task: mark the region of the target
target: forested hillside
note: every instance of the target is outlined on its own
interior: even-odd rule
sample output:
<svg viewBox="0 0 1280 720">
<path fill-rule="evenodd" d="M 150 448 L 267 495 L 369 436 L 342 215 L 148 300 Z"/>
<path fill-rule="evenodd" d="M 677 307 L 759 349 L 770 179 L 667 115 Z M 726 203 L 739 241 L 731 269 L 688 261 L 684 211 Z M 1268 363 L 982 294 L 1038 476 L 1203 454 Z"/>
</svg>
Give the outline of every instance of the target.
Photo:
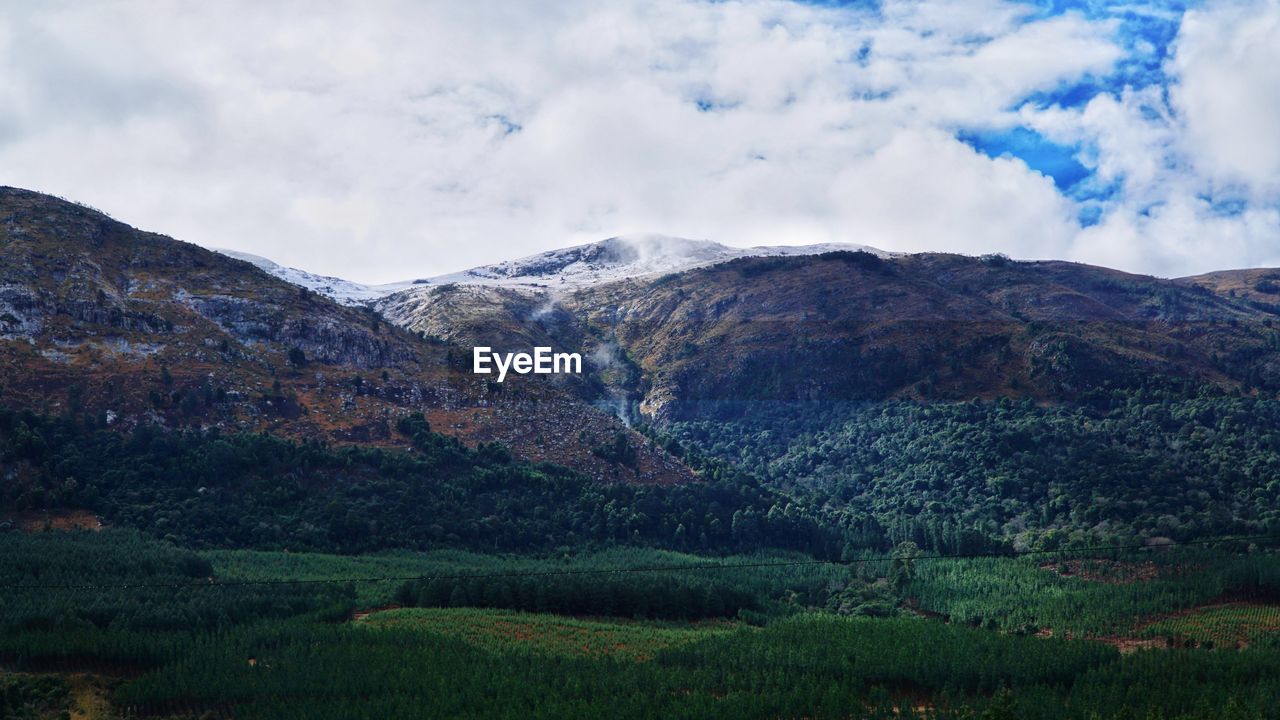
<svg viewBox="0 0 1280 720">
<path fill-rule="evenodd" d="M 1164 391 L 1094 393 L 1084 403 L 1041 406 L 1029 400 L 924 404 L 911 401 L 853 404 L 819 403 L 753 404 L 736 419 L 676 423 L 665 441 L 674 448 L 683 446 L 752 470 L 772 484 L 798 494 L 810 506 L 837 509 L 854 526 L 861 520 L 883 527 L 892 542 L 909 540 L 940 551 L 963 552 L 984 549 L 984 539 L 998 539 L 1020 548 L 1053 548 L 1082 543 L 1141 542 L 1162 538 L 1185 540 L 1234 533 L 1280 534 L 1280 401 L 1209 391 L 1195 397 Z"/>
<path fill-rule="evenodd" d="M 483 444 L 474 449 L 433 431 L 421 415 L 406 416 L 397 423 L 398 435 L 413 448 L 407 451 L 293 441 L 267 435 L 179 431 L 144 425 L 125 435 L 66 418 L 54 419 L 0 409 L 0 465 L 8 469 L 0 493 L 0 507 L 18 513 L 90 508 L 108 524 L 132 527 L 194 547 L 282 548 L 358 552 L 389 548 L 453 547 L 497 551 L 545 551 L 560 547 L 626 543 L 717 552 L 759 547 L 793 548 L 825 555 L 838 555 L 840 530 L 741 473 L 724 473 L 719 481 L 670 486 L 607 485 L 557 465 L 520 463 L 498 444 Z M 740 520 L 745 512 L 751 519 L 749 527 Z"/>
<path fill-rule="evenodd" d="M 551 294 L 539 287 L 436 286 L 385 300 L 400 328 L 368 308 L 343 307 L 242 264 L 42 195 L 0 189 L 0 209 L 0 491 L 0 718 L 50 718 L 727 717 L 1158 720 L 1271 718 L 1280 703 L 1276 638 L 1280 528 L 1280 343 L 1267 273 L 1223 274 L 1173 282 L 1076 265 L 943 255 L 883 256 L 862 252 L 755 258 Z M 583 377 L 486 382 L 467 373 L 471 342 L 517 351 L 541 343 L 587 355 Z"/>
</svg>

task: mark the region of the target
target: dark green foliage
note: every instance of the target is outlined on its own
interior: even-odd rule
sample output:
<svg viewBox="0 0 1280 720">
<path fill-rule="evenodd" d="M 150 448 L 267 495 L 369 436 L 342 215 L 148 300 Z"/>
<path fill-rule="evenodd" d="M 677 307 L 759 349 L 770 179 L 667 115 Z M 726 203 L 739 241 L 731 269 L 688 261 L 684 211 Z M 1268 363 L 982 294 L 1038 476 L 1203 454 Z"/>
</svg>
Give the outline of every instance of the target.
<svg viewBox="0 0 1280 720">
<path fill-rule="evenodd" d="M 593 454 L 611 463 L 631 467 L 635 467 L 638 460 L 638 455 L 636 450 L 630 443 L 626 435 L 620 432 L 615 434 L 615 436 L 611 442 L 604 443 L 592 449 Z"/>
<path fill-rule="evenodd" d="M 1273 552 L 1238 554 L 1196 549 L 1180 549 L 1139 553 L 1128 552 L 1082 560 L 1071 555 L 1018 558 L 984 558 L 953 560 L 918 560 L 914 565 L 911 579 L 902 586 L 901 593 L 920 608 L 960 624 L 1024 633 L 1047 629 L 1076 636 L 1136 635 L 1142 621 L 1225 599 L 1272 602 L 1280 598 L 1280 556 Z"/>
<path fill-rule="evenodd" d="M 818 260 L 829 261 L 837 261 L 866 270 L 878 272 L 891 272 L 892 268 L 879 256 L 873 253 L 861 250 L 854 251 L 837 251 L 821 253 L 815 256 Z"/>
<path fill-rule="evenodd" d="M 51 419 L 0 410 L 0 467 L 12 468 L 16 479 L 0 484 L 0 509 L 75 507 L 94 509 L 110 525 L 133 527 L 195 547 L 252 547 L 357 552 L 386 548 L 462 547 L 483 550 L 537 551 L 563 546 L 625 543 L 717 552 L 764 547 L 801 550 L 831 556 L 839 550 L 836 534 L 776 493 L 762 489 L 749 477 L 735 474 L 713 482 L 664 487 L 600 484 L 559 466 L 516 463 L 505 448 L 490 444 L 471 451 L 455 439 L 434 433 L 420 416 L 405 418 L 397 425 L 413 444 L 413 452 L 292 442 L 266 435 L 174 432 L 143 426 L 129 436 L 93 429 L 71 419 Z M 740 511 L 751 516 L 750 538 L 734 531 L 733 518 Z"/>
<path fill-rule="evenodd" d="M 1099 645 L 1007 637 L 916 620 L 855 621 L 809 616 L 757 631 L 747 631 L 667 652 L 651 663 L 538 657 L 518 652 L 491 654 L 443 637 L 348 628 L 286 628 L 242 634 L 224 647 L 199 647 L 190 662 L 146 676 L 120 690 L 118 702 L 150 712 L 176 707 L 232 701 L 237 718 L 419 717 L 648 718 L 862 717 L 890 687 L 942 692 L 983 706 L 982 693 L 1010 684 L 1059 688 L 1092 669 L 1115 661 L 1116 651 Z M 250 655 L 258 661 L 252 668 L 244 660 Z"/>
<path fill-rule="evenodd" d="M 863 528 L 863 544 L 879 531 L 883 546 L 909 540 L 931 550 L 960 553 L 995 549 L 1010 543 L 1026 548 L 1051 548 L 1168 537 L 1179 541 L 1235 533 L 1280 534 L 1280 400 L 1212 395 L 1182 399 L 1159 393 L 1101 394 L 1078 406 L 1047 406 L 1011 401 L 934 404 L 899 402 L 880 404 L 760 404 L 735 420 L 677 423 L 669 432 L 679 445 L 753 471 L 813 506 L 827 505 L 844 513 L 846 528 Z"/>
<path fill-rule="evenodd" d="M 1280 282 L 1277 282 L 1277 279 L 1272 277 L 1266 277 L 1259 280 L 1255 283 L 1254 288 L 1257 292 L 1268 294 L 1280 294 Z"/>
<path fill-rule="evenodd" d="M 738 616 L 741 611 L 758 611 L 761 607 L 753 596 L 722 582 L 710 582 L 693 574 L 610 577 L 606 575 L 518 577 L 432 580 L 406 584 L 396 593 L 399 603 L 406 606 L 429 607 L 482 607 L 573 615 L 608 616 L 685 620 Z"/>
<path fill-rule="evenodd" d="M 34 720 L 38 718 L 67 717 L 66 710 L 70 703 L 70 692 L 64 681 L 57 677 L 47 676 L 0 675 L 0 718 L 7 720 Z"/>
<path fill-rule="evenodd" d="M 193 586 L 211 581 L 212 569 L 207 560 L 192 552 L 127 531 L 109 530 L 97 532 L 23 534 L 0 533 L 0 659 L 20 667 L 39 667 L 48 660 L 95 661 L 127 665 L 159 661 L 171 657 L 196 635 L 226 629 L 242 623 L 292 617 L 323 611 L 344 615 L 353 602 L 352 590 L 339 586 L 252 585 L 210 588 Z M 103 589 L 97 585 L 128 586 Z"/>
<path fill-rule="evenodd" d="M 916 619 L 852 620 L 811 615 L 666 651 L 650 662 L 541 656 L 520 651 L 490 652 L 438 635 L 357 628 L 288 626 L 250 631 L 193 649 L 190 660 L 141 677 L 118 691 L 117 702 L 147 712 L 230 705 L 236 718 L 318 718 L 457 717 L 535 718 L 917 718 L 922 702 L 938 720 L 990 718 L 1203 720 L 1272 717 L 1280 692 L 1280 654 L 1267 650 L 1245 653 L 1178 651 L 1120 656 L 1114 649 L 1095 643 L 1010 636 Z"/>
<path fill-rule="evenodd" d="M 1073 720 L 1271 718 L 1280 698 L 1280 651 L 1263 643 L 1244 651 L 1164 650 L 1122 656 L 1111 647 L 1081 639 L 1042 638 L 914 617 L 853 619 L 810 613 L 775 619 L 765 627 L 718 632 L 645 660 L 541 654 L 512 634 L 509 647 L 478 646 L 420 629 L 346 622 L 353 598 L 349 587 L 320 584 L 194 586 L 211 568 L 201 556 L 130 532 L 0 534 L 0 656 L 7 664 L 38 668 L 52 659 L 131 673 L 113 698 L 121 714 L 198 717 L 208 712 L 241 718 L 509 717 L 514 718 L 909 718 L 927 715 L 938 720 L 1024 718 Z M 459 552 L 440 553 L 481 573 L 527 566 L 527 587 L 514 577 L 455 583 L 422 592 L 448 592 L 450 605 L 471 604 L 476 597 L 531 592 L 550 603 L 592 601 L 575 609 L 593 614 L 627 597 L 704 604 L 716 589 L 761 606 L 789 584 L 812 598 L 841 579 L 837 567 L 732 569 L 709 573 L 578 576 L 571 571 L 604 565 L 633 566 L 681 560 L 653 551 L 616 550 L 576 565 L 557 559 L 482 558 Z M 1130 591 L 1094 583 L 1105 592 L 1066 597 L 1051 572 L 1025 560 L 999 559 L 996 569 L 919 557 L 905 545 L 891 562 L 858 564 L 854 569 L 886 573 L 902 566 L 908 593 L 957 574 L 976 581 L 947 588 L 946 595 L 1007 613 L 1034 589 L 1001 580 L 1000 568 L 1040 577 L 1039 608 L 1062 601 L 1060 612 L 1078 611 L 1080 597 L 1100 613 L 1144 612 L 1166 606 L 1112 602 Z M 1224 554 L 1217 550 L 1165 556 L 1164 569 L 1183 568 L 1182 575 L 1158 579 L 1128 596 L 1158 599 L 1208 594 L 1232 585 L 1259 588 L 1274 582 L 1274 557 Z M 55 680 L 0 677 L 0 717 L 44 717 L 65 704 L 65 688 Z M 29 596 L 10 585 L 11 584 L 182 585 L 187 589 L 153 587 L 50 589 Z M 358 566 L 361 558 L 298 558 L 302 565 Z M 294 554 L 261 554 L 261 568 L 277 567 Z M 254 554 L 219 552 L 213 558 L 242 557 Z"/>
</svg>

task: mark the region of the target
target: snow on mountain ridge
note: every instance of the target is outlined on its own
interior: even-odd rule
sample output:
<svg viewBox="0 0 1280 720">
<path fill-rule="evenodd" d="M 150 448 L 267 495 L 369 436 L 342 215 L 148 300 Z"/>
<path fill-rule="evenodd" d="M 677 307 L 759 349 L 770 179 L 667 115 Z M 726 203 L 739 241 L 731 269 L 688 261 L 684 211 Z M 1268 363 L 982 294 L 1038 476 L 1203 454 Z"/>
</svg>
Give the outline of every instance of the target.
<svg viewBox="0 0 1280 720">
<path fill-rule="evenodd" d="M 374 287 L 336 277 L 318 275 L 304 270 L 283 266 L 264 257 L 237 251 L 215 248 L 216 252 L 250 263 L 278 278 L 328 297 L 343 305 L 352 306 L 363 305 L 390 293 Z"/>
<path fill-rule="evenodd" d="M 838 250 L 862 250 L 882 255 L 887 253 L 866 246 L 850 244 L 827 244 L 803 246 L 765 246 L 737 248 L 706 240 L 695 240 L 659 235 L 634 235 L 609 238 L 602 241 L 556 250 L 431 278 L 432 285 L 449 283 L 491 285 L 511 287 L 583 287 L 622 279 L 675 272 L 745 257 L 814 254 Z"/>
<path fill-rule="evenodd" d="M 835 251 L 865 251 L 886 257 L 890 254 L 864 245 L 833 243 L 799 246 L 761 246 L 746 248 L 731 247 L 707 240 L 698 240 L 651 234 L 612 237 L 601 241 L 559 249 L 434 277 L 375 286 L 317 274 L 280 265 L 268 259 L 242 252 L 223 250 L 219 252 L 251 263 L 277 277 L 327 296 L 345 305 L 362 305 L 406 289 L 451 284 L 507 287 L 516 289 L 551 288 L 574 289 L 618 280 L 677 272 L 745 257 L 809 255 Z"/>
</svg>

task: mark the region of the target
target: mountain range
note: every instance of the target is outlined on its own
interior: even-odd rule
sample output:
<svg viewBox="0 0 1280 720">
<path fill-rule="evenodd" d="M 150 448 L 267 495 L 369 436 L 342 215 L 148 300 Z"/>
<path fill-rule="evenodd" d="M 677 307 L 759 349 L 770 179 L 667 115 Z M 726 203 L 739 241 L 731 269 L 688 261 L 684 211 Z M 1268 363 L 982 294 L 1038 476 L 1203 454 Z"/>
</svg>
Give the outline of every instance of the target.
<svg viewBox="0 0 1280 720">
<path fill-rule="evenodd" d="M 172 415 L 189 389 L 230 399 L 210 406 L 201 422 L 231 422 L 346 440 L 385 441 L 386 414 L 423 404 L 445 425 L 472 439 L 502 439 L 536 452 L 510 429 L 530 416 L 516 409 L 539 397 L 539 416 L 558 404 L 606 408 L 626 421 L 685 418 L 759 401 L 1012 398 L 1065 401 L 1090 391 L 1160 382 L 1190 382 L 1273 393 L 1280 387 L 1274 323 L 1280 310 L 1280 272 L 1260 268 L 1167 280 L 1067 262 L 1020 262 L 996 255 L 893 254 L 858 245 L 735 248 L 711 242 L 654 235 L 619 237 L 426 279 L 372 286 L 287 268 L 264 258 L 201 248 L 133 229 L 72 203 L 16 189 L 0 190 L 0 208 L 7 216 L 0 295 L 0 347 L 25 378 L 7 380 L 10 394 L 35 387 L 44 405 L 58 406 L 57 393 L 76 387 L 77 402 L 104 403 L 113 393 L 121 397 L 112 414 Z M 493 392 L 467 370 L 472 344 L 516 352 L 538 345 L 585 353 L 587 377 L 532 380 Z M 171 397 L 167 403 L 126 391 L 117 378 L 158 373 L 162 366 L 174 381 L 141 391 Z"/>
<path fill-rule="evenodd" d="M 796 515 L 777 515 L 776 527 L 822 512 L 848 536 L 939 543 L 961 530 L 994 544 L 1028 532 L 1085 531 L 1106 537 L 1204 530 L 1197 517 L 1212 512 L 1215 530 L 1254 529 L 1272 523 L 1270 469 L 1279 462 L 1260 425 L 1280 390 L 1280 273 L 1258 268 L 1167 280 L 1074 263 L 935 253 L 895 254 L 858 246 L 733 248 L 705 241 L 653 236 L 617 238 L 432 278 L 373 287 L 213 251 L 136 229 L 73 202 L 3 187 L 0 209 L 0 404 L 112 431 L 156 427 L 197 434 L 259 432 L 302 442 L 394 449 L 411 445 L 402 428 L 420 412 L 430 428 L 474 447 L 501 446 L 521 461 L 565 466 L 596 482 L 672 486 L 703 480 L 731 483 L 714 491 L 784 510 L 773 491 L 794 498 Z M 471 372 L 471 348 L 479 344 L 510 353 L 541 346 L 584 355 L 582 375 L 512 375 L 503 383 Z M 665 522 L 720 537 L 736 503 L 721 499 L 714 509 L 680 511 Z M 607 535 L 610 521 L 603 516 L 591 526 Z M 693 496 L 665 501 L 686 508 Z"/>
</svg>

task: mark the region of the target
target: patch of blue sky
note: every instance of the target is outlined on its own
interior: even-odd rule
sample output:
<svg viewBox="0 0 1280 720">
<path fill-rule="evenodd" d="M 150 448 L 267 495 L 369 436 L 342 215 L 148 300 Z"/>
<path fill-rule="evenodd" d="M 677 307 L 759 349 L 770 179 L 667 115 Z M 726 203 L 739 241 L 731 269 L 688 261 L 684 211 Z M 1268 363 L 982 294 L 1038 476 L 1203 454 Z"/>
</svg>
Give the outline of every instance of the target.
<svg viewBox="0 0 1280 720">
<path fill-rule="evenodd" d="M 1037 91 L 1021 99 L 1017 104 L 1021 105 L 1027 103 L 1039 108 L 1058 106 L 1064 108 L 1081 108 L 1100 93 L 1115 91 L 1116 87 L 1109 78 L 1097 78 L 1090 75 L 1080 79 L 1062 83 L 1053 89 Z"/>
<path fill-rule="evenodd" d="M 1071 191 L 1091 176 L 1092 172 L 1076 159 L 1080 148 L 1053 143 L 1038 133 L 1025 127 L 1016 127 L 1011 129 L 991 130 L 966 130 L 957 134 L 957 138 L 988 157 L 996 158 L 1007 156 L 1019 158 L 1030 168 L 1051 178 L 1060 191 L 1070 195 Z"/>
<path fill-rule="evenodd" d="M 1102 220 L 1105 213 L 1105 208 L 1101 202 L 1093 201 L 1081 203 L 1077 212 L 1077 221 L 1081 227 L 1090 227 L 1099 224 Z"/>
<path fill-rule="evenodd" d="M 503 114 L 490 115 L 490 119 L 497 123 L 502 130 L 504 135 L 509 135 L 517 133 L 523 129 L 522 125 Z"/>
<path fill-rule="evenodd" d="M 1131 0 L 1019 0 L 1034 9 L 1024 18 L 1025 23 L 1076 11 L 1090 20 L 1114 22 L 1116 27 L 1114 38 L 1125 52 L 1108 74 L 1100 76 L 1090 75 L 1077 80 L 1067 81 L 1054 88 L 1035 92 L 1020 100 L 1017 104 L 1029 103 L 1040 108 L 1055 106 L 1066 108 L 1081 108 L 1099 94 L 1106 93 L 1119 96 L 1126 88 L 1140 89 L 1154 86 L 1167 89 L 1169 81 L 1164 69 L 1185 11 L 1201 4 L 1198 0 L 1165 0 L 1158 2 L 1135 2 Z"/>
<path fill-rule="evenodd" d="M 1244 198 L 1228 193 L 1220 194 L 1198 194 L 1198 199 L 1209 204 L 1210 209 L 1213 214 L 1223 217 L 1236 217 L 1244 213 L 1249 207 L 1249 202 Z"/>
<path fill-rule="evenodd" d="M 1203 4 L 1202 0 L 1106 0 L 1012 0 L 1029 7 L 1031 11 L 1025 20 L 1030 21 L 1064 14 L 1068 12 L 1077 12 L 1090 19 L 1104 19 L 1117 18 L 1126 19 L 1143 17 L 1160 18 L 1177 23 L 1185 11 Z"/>
<path fill-rule="evenodd" d="M 865 11 L 877 14 L 882 10 L 882 0 L 797 0 L 799 4 L 855 10 Z"/>
</svg>

